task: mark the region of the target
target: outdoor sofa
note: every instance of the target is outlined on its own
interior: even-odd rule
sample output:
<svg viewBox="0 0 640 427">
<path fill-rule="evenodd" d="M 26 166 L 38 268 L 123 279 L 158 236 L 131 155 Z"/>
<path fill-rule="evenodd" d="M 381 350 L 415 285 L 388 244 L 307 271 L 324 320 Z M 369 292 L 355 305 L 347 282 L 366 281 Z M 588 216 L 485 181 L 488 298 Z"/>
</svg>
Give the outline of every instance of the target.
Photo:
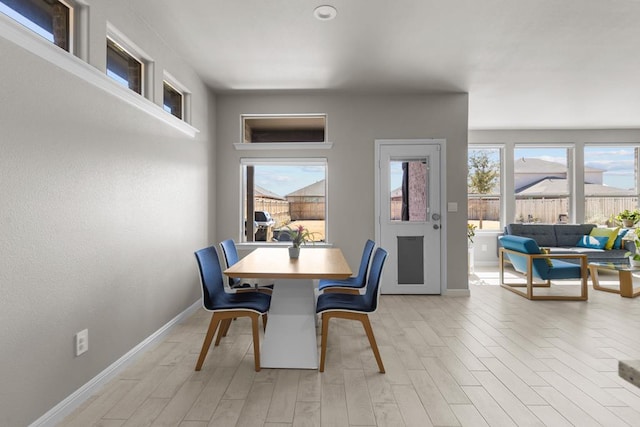
<svg viewBox="0 0 640 427">
<path fill-rule="evenodd" d="M 594 224 L 532 224 L 512 223 L 505 227 L 504 234 L 532 238 L 542 248 L 549 248 L 550 254 L 586 254 L 589 262 L 625 262 L 625 254 L 629 251 L 633 252 L 635 248 L 633 241 L 622 239 L 628 230 L 623 228 L 611 228 L 594 230 L 598 226 Z M 611 249 L 595 247 L 600 245 L 589 245 L 593 240 L 592 235 L 608 235 L 615 235 L 615 240 Z M 598 243 L 605 239 L 598 238 Z"/>
</svg>

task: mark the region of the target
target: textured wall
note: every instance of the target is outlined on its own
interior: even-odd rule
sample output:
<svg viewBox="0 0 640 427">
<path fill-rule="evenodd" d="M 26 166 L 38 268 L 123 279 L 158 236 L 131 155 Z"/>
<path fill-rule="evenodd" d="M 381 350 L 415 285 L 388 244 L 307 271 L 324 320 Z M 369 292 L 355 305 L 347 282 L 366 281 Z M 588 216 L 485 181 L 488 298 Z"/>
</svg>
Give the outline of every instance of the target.
<svg viewBox="0 0 640 427">
<path fill-rule="evenodd" d="M 162 54 L 162 47 L 152 36 L 136 40 L 193 91 L 193 125 L 202 131 L 193 140 L 166 124 L 54 66 L 0 37 L 0 279 L 0 426 L 29 425 L 201 297 L 192 251 L 207 244 L 209 209 L 210 114 L 214 101 L 198 78 L 180 62 Z M 74 354 L 74 334 L 86 327 L 89 331 L 89 352 L 77 358 Z M 98 19 L 110 13 L 92 1 L 94 17 L 92 31 L 103 28 Z"/>
</svg>

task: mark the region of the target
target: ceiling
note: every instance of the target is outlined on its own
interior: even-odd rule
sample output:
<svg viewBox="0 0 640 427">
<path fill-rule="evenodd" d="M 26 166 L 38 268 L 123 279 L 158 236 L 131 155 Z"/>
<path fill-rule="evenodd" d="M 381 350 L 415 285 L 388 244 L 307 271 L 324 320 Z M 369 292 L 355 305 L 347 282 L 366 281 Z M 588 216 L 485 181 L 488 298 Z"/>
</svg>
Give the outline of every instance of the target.
<svg viewBox="0 0 640 427">
<path fill-rule="evenodd" d="M 640 128 L 640 0 L 240 0 L 132 0 L 129 6 L 163 37 L 197 72 L 206 83 L 217 92 L 240 90 L 308 90 L 393 93 L 469 92 L 469 129 L 501 129 Z M 329 3 L 337 8 L 339 14 L 333 21 L 319 21 L 313 17 L 314 7 Z"/>
</svg>

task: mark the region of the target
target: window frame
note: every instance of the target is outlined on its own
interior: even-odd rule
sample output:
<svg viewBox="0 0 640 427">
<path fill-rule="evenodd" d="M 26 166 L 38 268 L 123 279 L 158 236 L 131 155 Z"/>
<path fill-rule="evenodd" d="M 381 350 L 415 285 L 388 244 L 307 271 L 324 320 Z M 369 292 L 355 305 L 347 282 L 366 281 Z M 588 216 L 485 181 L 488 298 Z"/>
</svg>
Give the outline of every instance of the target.
<svg viewBox="0 0 640 427">
<path fill-rule="evenodd" d="M 636 209 L 640 207 L 640 166 L 638 162 L 640 158 L 640 143 L 594 142 L 589 142 L 584 144 L 582 151 L 583 152 L 582 161 L 583 178 L 581 183 L 582 189 L 582 193 L 584 200 L 583 209 L 585 221 L 593 216 L 589 216 L 589 212 L 587 212 L 587 203 L 588 199 L 602 199 L 607 197 L 611 198 L 626 199 L 635 199 L 635 205 L 625 207 L 621 207 L 621 210 L 625 208 Z M 633 161 L 634 171 L 634 194 L 613 193 L 606 195 L 601 195 L 587 194 L 585 186 L 586 153 L 589 148 L 615 148 L 620 149 L 625 148 L 634 150 L 634 157 Z M 609 215 L 614 216 L 620 212 L 614 212 Z"/>
<path fill-rule="evenodd" d="M 515 181 L 514 176 L 515 172 L 516 150 L 525 149 L 531 150 L 536 149 L 544 150 L 557 149 L 562 149 L 566 150 L 567 168 L 566 176 L 567 184 L 567 194 L 548 193 L 552 196 L 563 197 L 567 197 L 568 214 L 569 222 L 575 221 L 577 217 L 575 184 L 576 180 L 576 167 L 575 169 L 576 145 L 573 143 L 559 143 L 555 142 L 547 143 L 528 143 L 518 143 L 514 144 L 511 159 L 511 179 L 513 187 L 512 201 L 513 205 L 513 214 L 509 221 L 515 224 L 517 217 L 517 197 L 515 193 Z"/>
<path fill-rule="evenodd" d="M 182 104 L 182 118 L 179 118 L 171 113 L 170 114 L 175 117 L 187 123 L 191 123 L 191 93 L 186 86 L 182 84 L 173 76 L 165 70 L 163 73 L 163 93 L 162 106 L 164 111 L 164 85 L 166 84 L 172 88 L 176 91 L 181 94 L 182 98 L 181 102 Z"/>
<path fill-rule="evenodd" d="M 1 14 L 6 16 L 14 22 L 29 30 L 32 33 L 51 44 L 63 50 L 72 54 L 75 54 L 77 49 L 75 38 L 76 38 L 76 26 L 77 26 L 75 14 L 77 6 L 75 2 L 71 2 L 67 0 L 55 0 L 55 1 L 68 9 L 68 13 L 66 17 L 67 21 L 66 35 L 67 41 L 67 46 L 65 47 L 57 45 L 54 38 L 54 41 L 48 39 L 36 31 L 27 24 L 19 21 L 10 16 L 3 13 L 0 13 Z M 28 16 L 26 16 L 13 9 L 7 5 L 4 5 L 9 9 L 10 9 L 20 16 L 25 20 L 30 22 L 34 25 L 42 28 Z"/>
<path fill-rule="evenodd" d="M 324 242 L 317 242 L 313 245 L 319 247 L 328 246 L 332 245 L 328 243 L 330 238 L 329 215 L 329 163 L 327 157 L 301 157 L 293 158 L 289 157 L 285 158 L 279 157 L 270 158 L 262 157 L 249 157 L 240 159 L 239 170 L 239 194 L 238 217 L 237 246 L 241 247 L 252 248 L 263 246 L 289 246 L 290 242 L 246 241 L 245 228 L 246 194 L 245 168 L 248 166 L 270 165 L 275 166 L 279 165 L 284 166 L 297 166 L 312 165 L 324 167 L 325 192 L 324 204 L 325 218 Z"/>
<path fill-rule="evenodd" d="M 306 150 L 311 149 L 315 150 L 322 149 L 331 149 L 333 145 L 329 140 L 329 121 L 327 113 L 285 113 L 281 114 L 261 113 L 242 113 L 239 118 L 239 142 L 233 144 L 236 150 Z M 245 126 L 246 120 L 281 120 L 284 122 L 289 122 L 296 119 L 312 119 L 321 117 L 324 121 L 324 141 L 320 142 L 303 141 L 297 142 L 245 142 L 246 138 Z"/>
<path fill-rule="evenodd" d="M 152 101 L 154 79 L 153 78 L 154 62 L 150 55 L 146 54 L 143 50 L 116 28 L 109 22 L 107 22 L 107 30 L 106 39 L 117 45 L 121 49 L 135 60 L 141 64 L 141 92 L 139 93 L 130 88 L 132 92 L 137 93 L 143 97 Z M 105 58 L 105 75 L 108 70 Z M 117 82 L 120 86 L 125 87 L 114 79 L 110 77 L 110 79 Z"/>
<path fill-rule="evenodd" d="M 499 169 L 499 174 L 498 193 L 491 193 L 491 196 L 496 196 L 500 199 L 499 208 L 499 224 L 498 229 L 482 229 L 478 228 L 475 230 L 476 234 L 500 232 L 506 224 L 505 219 L 505 205 L 506 201 L 505 192 L 505 148 L 504 144 L 486 144 L 474 143 L 472 144 L 468 144 L 467 149 L 467 161 L 470 150 L 497 150 L 499 157 L 498 161 Z M 471 194 L 467 192 L 467 204 Z"/>
</svg>

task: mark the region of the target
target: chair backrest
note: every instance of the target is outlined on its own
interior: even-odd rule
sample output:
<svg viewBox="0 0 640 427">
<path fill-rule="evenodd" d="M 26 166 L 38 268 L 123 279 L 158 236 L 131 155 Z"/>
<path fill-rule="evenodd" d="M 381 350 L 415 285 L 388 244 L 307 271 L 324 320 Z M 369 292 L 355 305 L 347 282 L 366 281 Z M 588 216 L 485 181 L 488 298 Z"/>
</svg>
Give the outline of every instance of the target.
<svg viewBox="0 0 640 427">
<path fill-rule="evenodd" d="M 198 263 L 202 288 L 203 302 L 203 306 L 208 309 L 212 310 L 225 299 L 224 282 L 217 252 L 215 246 L 211 246 L 194 252 Z"/>
<path fill-rule="evenodd" d="M 530 238 L 517 236 L 508 235 L 499 237 L 499 240 L 503 248 L 529 255 L 542 253 L 536 241 Z M 539 258 L 533 260 L 533 268 L 532 272 L 533 276 L 546 280 L 551 267 L 548 264 L 545 259 Z M 511 253 L 505 253 L 505 255 L 511 262 L 516 271 L 523 273 L 527 273 L 527 257 Z"/>
<path fill-rule="evenodd" d="M 369 312 L 373 312 L 377 309 L 380 290 L 379 288 L 382 271 L 387 255 L 387 251 L 381 248 L 376 248 L 372 261 L 365 293 L 363 296 Z"/>
<path fill-rule="evenodd" d="M 220 244 L 223 254 L 225 260 L 226 268 L 230 267 L 238 262 L 239 258 L 235 244 L 235 243 L 232 239 L 228 239 L 221 242 Z M 230 287 L 234 287 L 236 284 L 240 282 L 240 278 L 233 278 L 229 277 L 228 282 Z"/>
<path fill-rule="evenodd" d="M 358 273 L 356 277 L 356 280 L 359 285 L 364 286 L 366 282 L 367 278 L 367 274 L 372 253 L 375 246 L 375 242 L 369 239 L 368 239 L 365 244 Z"/>
</svg>

